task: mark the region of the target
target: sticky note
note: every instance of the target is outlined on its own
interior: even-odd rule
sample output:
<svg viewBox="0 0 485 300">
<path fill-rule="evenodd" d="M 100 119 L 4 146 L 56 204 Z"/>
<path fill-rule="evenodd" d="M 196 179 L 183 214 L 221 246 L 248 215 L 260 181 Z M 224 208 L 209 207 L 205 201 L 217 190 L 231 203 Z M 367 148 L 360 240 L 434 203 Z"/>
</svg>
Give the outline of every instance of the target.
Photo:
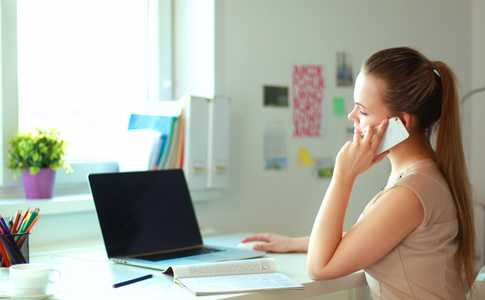
<svg viewBox="0 0 485 300">
<path fill-rule="evenodd" d="M 298 150 L 299 162 L 306 166 L 313 166 L 314 164 L 313 158 L 311 156 L 307 148 L 305 147 L 300 147 Z"/>
<path fill-rule="evenodd" d="M 344 99 L 343 97 L 334 97 L 333 100 L 333 114 L 336 116 L 345 116 L 346 114 L 345 104 Z"/>
<path fill-rule="evenodd" d="M 333 167 L 330 167 L 326 168 L 320 168 L 317 170 L 317 174 L 319 178 L 331 178 L 333 173 Z"/>
</svg>

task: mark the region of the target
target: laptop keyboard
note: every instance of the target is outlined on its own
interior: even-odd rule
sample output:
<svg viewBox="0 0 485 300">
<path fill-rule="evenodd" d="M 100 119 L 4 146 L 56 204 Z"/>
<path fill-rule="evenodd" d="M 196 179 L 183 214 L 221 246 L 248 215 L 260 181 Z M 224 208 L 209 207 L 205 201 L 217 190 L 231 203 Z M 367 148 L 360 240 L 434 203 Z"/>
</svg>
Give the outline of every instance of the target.
<svg viewBox="0 0 485 300">
<path fill-rule="evenodd" d="M 218 249 L 205 247 L 201 247 L 199 248 L 194 248 L 177 251 L 175 251 L 160 253 L 152 254 L 140 257 L 136 257 L 139 258 L 144 259 L 152 261 L 156 261 L 177 258 L 191 256 L 210 253 L 222 251 L 222 249 Z"/>
</svg>

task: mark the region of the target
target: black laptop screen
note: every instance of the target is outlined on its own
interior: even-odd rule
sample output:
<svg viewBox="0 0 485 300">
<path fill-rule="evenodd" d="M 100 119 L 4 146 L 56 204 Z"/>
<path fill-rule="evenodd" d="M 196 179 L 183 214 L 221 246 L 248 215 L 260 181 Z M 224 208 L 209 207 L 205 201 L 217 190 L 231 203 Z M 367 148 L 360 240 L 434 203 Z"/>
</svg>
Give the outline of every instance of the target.
<svg viewBox="0 0 485 300">
<path fill-rule="evenodd" d="M 182 170 L 168 170 L 93 174 L 89 174 L 89 181 L 108 257 L 122 257 L 202 244 L 202 240 L 184 174 Z"/>
</svg>

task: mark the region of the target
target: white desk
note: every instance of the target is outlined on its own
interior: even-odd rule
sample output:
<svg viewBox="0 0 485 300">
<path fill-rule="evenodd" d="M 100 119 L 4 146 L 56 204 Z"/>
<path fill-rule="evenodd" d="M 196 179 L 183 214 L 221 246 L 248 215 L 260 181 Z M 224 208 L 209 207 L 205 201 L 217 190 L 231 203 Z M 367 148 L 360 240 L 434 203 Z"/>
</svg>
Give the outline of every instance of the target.
<svg viewBox="0 0 485 300">
<path fill-rule="evenodd" d="M 278 271 L 301 283 L 305 286 L 305 290 L 278 291 L 238 294 L 229 294 L 214 296 L 202 296 L 196 297 L 173 283 L 173 277 L 165 275 L 158 271 L 113 263 L 107 260 L 103 245 L 89 251 L 59 253 L 50 256 L 38 257 L 32 257 L 31 262 L 44 262 L 62 271 L 62 278 L 60 282 L 53 284 L 50 289 L 55 294 L 51 299 L 158 299 L 202 299 L 206 300 L 219 299 L 301 299 L 366 285 L 364 274 L 359 272 L 338 279 L 326 281 L 312 281 L 306 274 L 306 254 L 267 254 L 268 257 L 273 257 L 277 260 Z M 243 237 L 248 235 L 243 233 L 204 238 L 204 241 L 209 244 L 225 246 L 236 246 Z M 134 278 L 147 274 L 156 274 L 153 278 L 118 288 L 111 287 L 114 283 Z"/>
</svg>

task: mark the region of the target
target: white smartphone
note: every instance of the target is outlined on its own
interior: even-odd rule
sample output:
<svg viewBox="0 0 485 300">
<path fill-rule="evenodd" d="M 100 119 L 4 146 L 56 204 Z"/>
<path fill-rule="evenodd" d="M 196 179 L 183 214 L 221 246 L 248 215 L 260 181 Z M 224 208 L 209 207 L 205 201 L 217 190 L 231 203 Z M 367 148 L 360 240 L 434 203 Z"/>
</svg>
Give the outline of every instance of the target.
<svg viewBox="0 0 485 300">
<path fill-rule="evenodd" d="M 393 117 L 389 119 L 389 123 L 387 128 L 379 145 L 377 150 L 376 155 L 378 155 L 387 150 L 393 147 L 408 138 L 409 134 L 399 118 L 397 117 Z M 375 128 L 375 129 L 379 129 L 380 125 Z"/>
</svg>

